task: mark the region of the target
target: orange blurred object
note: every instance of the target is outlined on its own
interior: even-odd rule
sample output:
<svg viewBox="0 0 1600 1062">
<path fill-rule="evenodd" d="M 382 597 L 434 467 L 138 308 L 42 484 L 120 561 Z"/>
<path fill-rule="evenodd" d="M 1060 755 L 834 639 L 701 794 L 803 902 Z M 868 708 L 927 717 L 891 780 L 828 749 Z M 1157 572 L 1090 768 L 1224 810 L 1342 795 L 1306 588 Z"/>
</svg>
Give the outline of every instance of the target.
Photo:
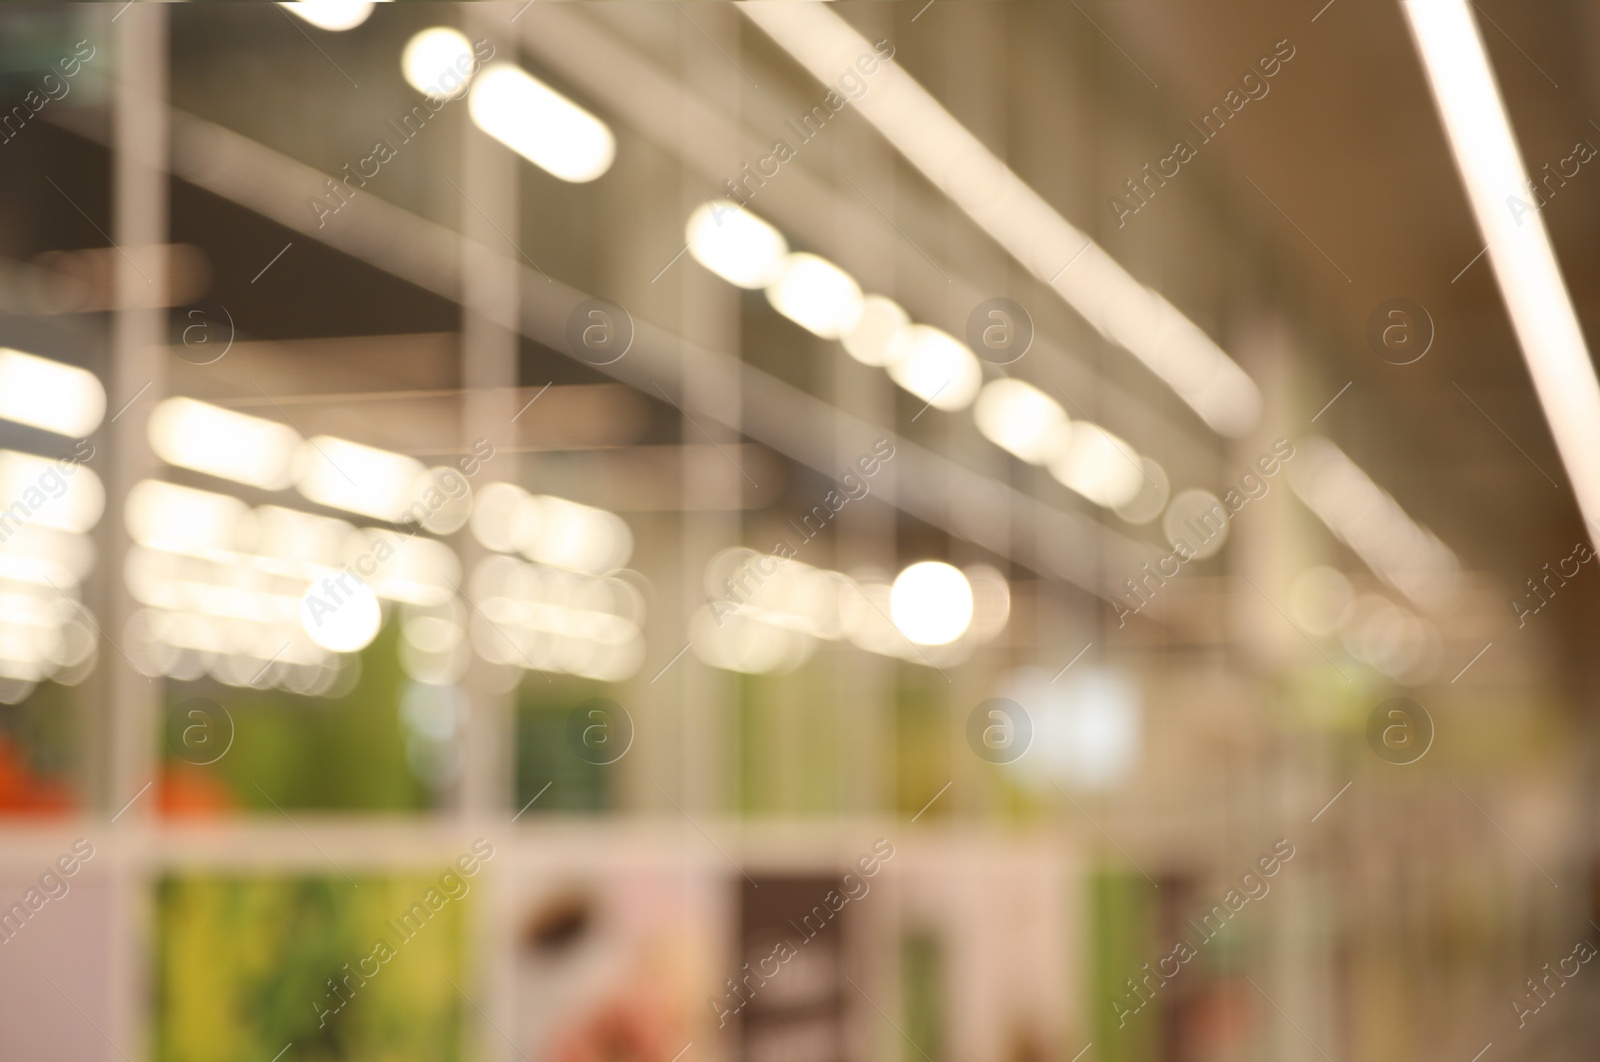
<svg viewBox="0 0 1600 1062">
<path fill-rule="evenodd" d="M 12 739 L 0 736 L 0 815 L 52 815 L 66 813 L 72 806 L 71 793 L 65 785 L 58 781 L 35 773 L 18 744 Z"/>
<path fill-rule="evenodd" d="M 228 789 L 213 773 L 204 768 L 182 763 L 169 763 L 163 768 L 158 787 L 158 806 L 163 817 L 214 817 L 230 809 L 233 805 Z"/>
</svg>

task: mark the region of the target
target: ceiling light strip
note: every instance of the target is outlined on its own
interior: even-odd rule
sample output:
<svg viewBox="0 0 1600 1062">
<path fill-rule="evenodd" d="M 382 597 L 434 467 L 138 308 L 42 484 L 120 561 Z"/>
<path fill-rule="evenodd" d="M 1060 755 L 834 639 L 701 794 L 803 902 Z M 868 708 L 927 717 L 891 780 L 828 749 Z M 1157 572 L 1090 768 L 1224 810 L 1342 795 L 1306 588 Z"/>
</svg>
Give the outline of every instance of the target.
<svg viewBox="0 0 1600 1062">
<path fill-rule="evenodd" d="M 1156 292 L 1137 281 L 1088 236 L 1070 224 L 951 115 L 932 95 L 894 63 L 886 63 L 874 79 L 871 90 L 852 102 L 892 145 L 1040 281 L 1053 289 L 1106 338 L 1128 350 L 1182 397 L 1213 430 L 1235 437 L 1250 431 L 1259 420 L 1263 401 L 1256 385 L 1202 330 Z M 872 51 L 872 46 L 842 19 L 823 5 L 740 3 L 739 9 L 816 77 L 828 85 L 859 56 Z"/>
<path fill-rule="evenodd" d="M 1527 195 L 1527 175 L 1482 39 L 1464 0 L 1408 0 L 1402 3 L 1480 228 L 1488 244 L 1489 257 L 1560 454 L 1573 483 L 1582 515 L 1600 529 L 1600 385 L 1541 215 L 1512 207 Z"/>
</svg>

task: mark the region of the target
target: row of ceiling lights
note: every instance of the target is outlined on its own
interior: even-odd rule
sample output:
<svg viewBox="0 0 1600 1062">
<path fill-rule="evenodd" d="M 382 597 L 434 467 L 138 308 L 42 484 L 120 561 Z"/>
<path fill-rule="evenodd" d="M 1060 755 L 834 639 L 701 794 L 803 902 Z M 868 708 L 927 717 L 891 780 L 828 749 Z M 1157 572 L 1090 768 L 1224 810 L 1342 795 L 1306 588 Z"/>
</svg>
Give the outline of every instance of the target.
<svg viewBox="0 0 1600 1062">
<path fill-rule="evenodd" d="M 822 339 L 837 340 L 852 357 L 866 365 L 884 368 L 895 383 L 935 408 L 951 412 L 973 406 L 977 427 L 989 440 L 1028 463 L 1048 466 L 1056 479 L 1092 502 L 1143 521 L 1155 518 L 1165 500 L 1165 476 L 1153 460 L 1138 454 L 1130 444 L 1088 420 L 1072 421 L 1057 401 L 1032 385 L 1006 376 L 984 384 L 981 363 L 966 344 L 938 328 L 912 321 L 906 311 L 886 296 L 863 293 L 857 281 L 838 265 L 812 253 L 791 251 L 785 237 L 769 223 L 729 200 L 714 200 L 697 207 L 685 225 L 689 253 L 707 269 L 737 287 L 763 290 L 775 310 Z M 1129 508 L 1148 488 L 1158 496 L 1153 504 Z"/>
<path fill-rule="evenodd" d="M 981 367 L 966 345 L 936 328 L 911 322 L 903 309 L 884 296 L 866 295 L 846 272 L 820 256 L 791 252 L 778 230 L 731 203 L 706 204 L 689 220 L 689 246 L 701 263 L 739 287 L 762 287 L 777 310 L 822 338 L 837 339 L 862 363 L 884 367 L 899 385 L 938 408 L 954 411 L 976 402 L 975 417 L 983 435 L 1024 461 L 1049 466 L 1056 478 L 1098 505 L 1124 509 L 1129 519 L 1152 520 L 1166 500 L 1166 477 L 1154 462 L 1137 454 L 1123 440 L 1086 421 L 1072 422 L 1054 399 L 1023 381 L 1003 378 L 981 388 Z M 281 489 L 293 481 L 309 500 L 380 519 L 396 519 L 419 484 L 435 473 L 409 458 L 327 436 L 301 443 L 286 427 L 185 399 L 170 399 L 151 418 L 152 445 L 168 462 L 268 489 Z M 435 27 L 413 37 L 401 59 L 406 80 L 421 91 L 438 91 L 442 74 L 453 69 L 474 82 L 468 111 L 478 126 L 551 174 L 569 181 L 590 181 L 607 170 L 615 156 L 615 138 L 602 121 L 512 64 L 494 64 L 480 73 L 472 62 L 470 41 L 453 29 Z M 87 436 L 105 415 L 105 393 L 91 373 L 18 352 L 3 351 L 0 362 L 0 417 L 70 435 Z M 348 29 L 365 20 L 373 5 L 358 0 L 316 0 L 281 5 L 324 30 Z M 1355 545 L 1362 533 L 1350 517 L 1313 503 L 1313 509 L 1385 577 L 1395 583 L 1394 559 Z M 79 481 L 72 524 L 82 524 L 97 482 L 90 474 Z M 472 504 L 433 517 L 429 530 L 445 533 L 462 525 Z M 360 466 L 367 488 L 351 492 L 341 462 Z M 214 440 L 231 437 L 242 442 L 217 448 Z"/>
</svg>

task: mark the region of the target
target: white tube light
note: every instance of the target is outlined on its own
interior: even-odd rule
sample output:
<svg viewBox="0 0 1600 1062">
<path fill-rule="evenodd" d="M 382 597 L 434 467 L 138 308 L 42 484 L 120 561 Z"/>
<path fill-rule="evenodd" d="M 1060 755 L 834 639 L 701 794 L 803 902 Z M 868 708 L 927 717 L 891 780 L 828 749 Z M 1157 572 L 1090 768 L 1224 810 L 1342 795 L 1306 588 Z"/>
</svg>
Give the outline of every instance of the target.
<svg viewBox="0 0 1600 1062">
<path fill-rule="evenodd" d="M 1402 3 L 1475 215 L 1488 246 L 1488 254 L 1542 406 L 1586 520 L 1600 528 L 1600 390 L 1587 347 L 1541 215 L 1515 206 L 1528 198 L 1528 177 L 1478 29 L 1465 0 L 1408 0 Z"/>
<path fill-rule="evenodd" d="M 813 254 L 800 252 L 786 255 L 765 291 L 769 302 L 782 314 L 821 338 L 836 339 L 851 330 L 860 319 L 863 309 L 863 297 L 859 285 L 847 272 L 828 260 Z"/>
<path fill-rule="evenodd" d="M 842 346 L 857 362 L 874 367 L 888 367 L 904 358 L 909 346 L 908 329 L 911 321 L 906 311 L 891 299 L 880 295 L 867 295 L 863 300 L 861 315 L 856 324 L 841 337 Z"/>
<path fill-rule="evenodd" d="M 700 206 L 692 213 L 686 226 L 686 239 L 691 255 L 709 270 L 738 287 L 749 289 L 761 288 L 775 280 L 790 249 L 783 235 L 770 224 L 729 200 L 714 200 Z"/>
<path fill-rule="evenodd" d="M 156 455 L 170 464 L 267 490 L 282 490 L 292 485 L 292 462 L 300 441 L 296 431 L 272 421 L 245 415 L 185 397 L 175 397 L 162 401 L 150 415 L 147 428 L 150 443 Z"/>
<path fill-rule="evenodd" d="M 1259 420 L 1263 401 L 1256 385 L 1203 331 L 1155 291 L 1140 283 L 1010 170 L 921 86 L 893 62 L 885 62 L 873 78 L 872 90 L 852 103 L 903 155 L 1033 275 L 1055 291 L 1103 335 L 1125 348 L 1178 393 L 1215 431 L 1236 437 L 1249 432 Z M 738 8 L 825 85 L 830 84 L 873 46 L 823 4 L 740 3 Z"/>
<path fill-rule="evenodd" d="M 615 136 L 604 122 L 531 75 L 510 63 L 495 63 L 476 75 L 469 96 L 469 114 L 478 127 L 544 170 L 565 181 L 581 184 L 598 178 L 610 168 L 616 153 Z"/>
<path fill-rule="evenodd" d="M 471 43 L 466 36 L 453 28 L 437 26 L 420 31 L 409 40 L 402 53 L 401 68 L 406 82 L 417 91 L 436 97 L 454 98 L 477 70 L 477 63 Z"/>
<path fill-rule="evenodd" d="M 992 442 L 1024 461 L 1037 465 L 1046 463 L 1061 453 L 1069 441 L 1071 424 L 1063 409 L 1053 398 L 1029 384 L 1012 378 L 1001 378 L 988 383 L 979 395 L 974 411 L 975 420 L 981 433 Z"/>
<path fill-rule="evenodd" d="M 1071 424 L 1068 442 L 1062 453 L 1051 462 L 1050 471 L 1058 481 L 1098 505 L 1109 508 L 1124 506 L 1138 497 L 1144 484 L 1141 458 L 1127 442 L 1087 420 Z"/>
<path fill-rule="evenodd" d="M 954 641 L 964 633 L 972 621 L 974 608 L 972 588 L 965 575 L 958 569 L 944 562 L 926 561 L 913 564 L 901 571 L 890 589 L 890 609 L 894 624 L 909 640 L 920 645 L 943 645 Z"/>
<path fill-rule="evenodd" d="M 134 542 L 156 549 L 188 554 L 227 553 L 237 548 L 239 527 L 250 511 L 244 502 L 234 497 L 156 480 L 139 481 L 129 492 L 124 515 L 127 528 Z"/>
<path fill-rule="evenodd" d="M 279 6 L 319 29 L 336 32 L 352 29 L 364 23 L 373 11 L 374 0 L 295 0 L 295 2 L 280 2 Z"/>
<path fill-rule="evenodd" d="M 100 424 L 106 410 L 106 394 L 100 382 L 90 371 L 9 348 L 0 348 L 0 418 L 69 437 L 84 438 Z"/>
<path fill-rule="evenodd" d="M 903 355 L 887 369 L 894 382 L 935 408 L 946 411 L 961 409 L 972 403 L 982 383 L 982 369 L 976 357 L 965 344 L 939 329 L 924 324 L 914 324 L 905 329 L 906 347 Z"/>
<path fill-rule="evenodd" d="M 303 443 L 297 456 L 299 492 L 310 500 L 332 508 L 389 521 L 401 520 L 412 503 L 418 500 L 413 494 L 413 487 L 426 470 L 419 462 L 407 456 L 334 437 L 318 436 Z"/>
<path fill-rule="evenodd" d="M 4 541 L 26 524 L 74 533 L 83 533 L 94 527 L 103 512 L 105 497 L 103 485 L 94 472 L 81 464 L 52 460 L 13 451 L 0 450 L 0 541 Z"/>
</svg>

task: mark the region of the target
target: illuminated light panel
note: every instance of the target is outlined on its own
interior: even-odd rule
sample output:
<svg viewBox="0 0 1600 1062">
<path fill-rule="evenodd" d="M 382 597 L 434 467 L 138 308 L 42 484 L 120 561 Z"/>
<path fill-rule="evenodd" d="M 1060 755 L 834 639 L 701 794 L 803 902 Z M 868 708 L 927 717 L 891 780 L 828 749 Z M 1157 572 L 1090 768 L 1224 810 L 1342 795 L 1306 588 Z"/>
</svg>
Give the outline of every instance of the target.
<svg viewBox="0 0 1600 1062">
<path fill-rule="evenodd" d="M 437 97 L 454 97 L 469 80 L 477 67 L 472 46 L 467 37 L 455 29 L 441 26 L 421 30 L 409 40 L 402 53 L 401 68 L 406 82 L 417 91 Z M 446 75 L 455 82 L 453 86 L 445 86 Z"/>
<path fill-rule="evenodd" d="M 994 155 L 917 82 L 893 62 L 884 62 L 873 78 L 873 89 L 852 103 L 896 149 L 1041 282 L 1052 288 L 1105 337 L 1125 348 L 1181 396 L 1214 431 L 1237 438 L 1251 430 L 1261 417 L 1262 399 L 1255 382 L 1198 327 L 1158 293 L 1139 282 L 1084 233 L 1073 226 Z M 824 4 L 740 3 L 737 8 L 821 81 L 830 84 L 859 57 L 874 51 L 871 44 Z"/>
<path fill-rule="evenodd" d="M 973 619 L 974 603 L 972 588 L 965 575 L 958 569 L 942 562 L 928 561 L 910 565 L 896 577 L 890 592 L 890 613 L 896 627 L 911 641 L 920 645 L 943 645 L 954 641 L 965 632 Z"/>
<path fill-rule="evenodd" d="M 785 257 L 766 290 L 769 301 L 780 313 L 823 339 L 837 339 L 856 325 L 863 312 L 863 297 L 859 285 L 848 273 L 830 261 L 814 254 L 795 252 Z"/>
<path fill-rule="evenodd" d="M 249 511 L 245 503 L 233 497 L 155 480 L 143 480 L 130 489 L 125 508 L 125 521 L 131 537 L 140 544 L 174 552 L 233 551 L 239 528 Z"/>
<path fill-rule="evenodd" d="M 906 311 L 891 299 L 875 294 L 864 297 L 861 316 L 855 325 L 841 337 L 842 346 L 850 356 L 863 364 L 875 367 L 889 367 L 901 361 L 908 351 L 910 318 Z"/>
<path fill-rule="evenodd" d="M 421 536 L 401 536 L 373 530 L 359 530 L 350 534 L 343 548 L 343 558 L 347 568 L 368 584 L 377 596 L 420 606 L 437 606 L 451 600 L 461 579 L 460 562 L 454 551 L 444 543 Z"/>
<path fill-rule="evenodd" d="M 644 661 L 644 641 L 638 625 L 643 621 L 643 603 L 636 590 L 622 580 L 554 569 L 502 555 L 485 558 L 472 573 L 471 592 L 477 606 L 468 625 L 471 641 L 480 656 L 491 663 L 530 670 L 561 671 L 603 681 L 620 681 L 634 674 Z"/>
<path fill-rule="evenodd" d="M 474 535 L 487 548 L 504 553 L 517 552 L 541 564 L 596 576 L 625 566 L 633 549 L 633 538 L 627 523 L 614 513 L 554 496 L 532 496 L 512 483 L 490 483 L 480 493 L 469 522 Z"/>
<path fill-rule="evenodd" d="M 926 666 L 959 663 L 978 645 L 999 636 L 1009 620 L 1011 594 L 1003 574 L 982 564 L 960 572 L 943 564 L 915 565 L 901 585 L 901 608 L 918 609 L 917 594 L 925 594 L 927 609 L 913 620 L 919 636 L 950 637 L 946 642 L 916 642 L 891 618 L 893 589 L 879 572 L 869 571 L 850 576 L 740 547 L 719 551 L 708 564 L 703 578 L 708 604 L 696 610 L 691 622 L 691 644 L 699 658 L 711 666 L 748 673 L 770 673 L 790 671 L 808 659 L 821 641 L 849 640 L 856 648 Z"/>
<path fill-rule="evenodd" d="M 83 369 L 9 348 L 0 348 L 0 418 L 73 438 L 84 438 L 100 425 L 106 410 L 106 395 L 103 387 L 94 374 Z"/>
<path fill-rule="evenodd" d="M 1109 508 L 1123 507 L 1138 497 L 1144 484 L 1141 458 L 1128 443 L 1095 424 L 1079 420 L 1071 425 L 1069 442 L 1063 454 L 1051 463 L 1050 471 L 1058 481 L 1098 505 Z"/>
<path fill-rule="evenodd" d="M 398 521 L 417 499 L 412 494 L 413 488 L 426 471 L 420 463 L 407 456 L 330 436 L 317 436 L 303 443 L 297 455 L 299 493 L 310 500 L 329 507 L 383 520 Z"/>
<path fill-rule="evenodd" d="M 917 324 L 905 329 L 906 345 L 904 356 L 888 367 L 889 375 L 898 385 L 934 407 L 945 411 L 958 410 L 972 403 L 982 383 L 982 369 L 975 355 L 961 342 L 947 333 L 928 325 Z"/>
<path fill-rule="evenodd" d="M 280 2 L 279 6 L 319 29 L 336 32 L 352 29 L 364 23 L 371 15 L 374 5 L 373 0 L 293 0 L 293 2 Z"/>
<path fill-rule="evenodd" d="M 82 534 L 95 526 L 103 512 L 106 494 L 98 476 L 83 465 L 64 460 L 56 461 L 8 450 L 0 450 L 0 498 L 7 503 L 0 511 L 0 538 L 9 537 L 25 525 Z"/>
<path fill-rule="evenodd" d="M 1320 518 L 1332 533 L 1359 555 L 1376 576 L 1425 609 L 1439 612 L 1455 599 L 1460 583 L 1460 563 L 1452 551 L 1434 534 L 1411 519 L 1400 505 L 1332 442 L 1317 436 L 1297 444 L 1301 455 L 1287 467 L 1291 489 Z"/>
<path fill-rule="evenodd" d="M 686 239 L 691 255 L 706 268 L 725 280 L 741 288 L 755 289 L 764 287 L 776 278 L 789 251 L 787 242 L 780 232 L 768 223 L 729 200 L 714 200 L 700 206 L 691 215 L 686 226 Z"/>
<path fill-rule="evenodd" d="M 382 609 L 377 597 L 367 585 L 351 578 L 337 579 L 343 573 L 329 572 L 324 578 L 312 582 L 301 602 L 300 621 L 302 629 L 315 644 L 332 652 L 349 653 L 363 649 L 376 638 L 382 623 Z"/>
<path fill-rule="evenodd" d="M 1467 3 L 1457 0 L 1408 0 L 1400 5 L 1408 20 L 1497 279 L 1532 378 L 1584 516 L 1592 527 L 1600 527 L 1600 390 L 1587 347 L 1543 220 L 1528 192 L 1528 177 L 1484 45 Z"/>
<path fill-rule="evenodd" d="M 148 437 L 155 454 L 170 464 L 267 490 L 282 490 L 293 483 L 293 462 L 300 440 L 297 433 L 283 424 L 231 411 L 189 398 L 177 397 L 161 401 L 148 420 Z"/>
<path fill-rule="evenodd" d="M 1042 391 L 1020 380 L 1004 378 L 991 381 L 980 392 L 974 412 L 977 427 L 985 437 L 1022 460 L 1038 465 L 1047 463 L 1062 452 L 1070 441 L 1070 422 L 1060 404 Z"/>
<path fill-rule="evenodd" d="M 582 183 L 597 179 L 611 167 L 616 151 L 615 137 L 606 123 L 521 69 L 505 62 L 490 65 L 475 77 L 469 97 L 469 114 L 478 127 L 545 171 L 567 182 Z"/>
<path fill-rule="evenodd" d="M 265 505 L 254 509 L 247 524 L 248 534 L 242 534 L 239 545 L 259 557 L 284 561 L 296 566 L 305 565 L 337 566 L 346 539 L 354 529 L 350 523 L 340 519 L 307 513 L 279 506 Z"/>
</svg>

